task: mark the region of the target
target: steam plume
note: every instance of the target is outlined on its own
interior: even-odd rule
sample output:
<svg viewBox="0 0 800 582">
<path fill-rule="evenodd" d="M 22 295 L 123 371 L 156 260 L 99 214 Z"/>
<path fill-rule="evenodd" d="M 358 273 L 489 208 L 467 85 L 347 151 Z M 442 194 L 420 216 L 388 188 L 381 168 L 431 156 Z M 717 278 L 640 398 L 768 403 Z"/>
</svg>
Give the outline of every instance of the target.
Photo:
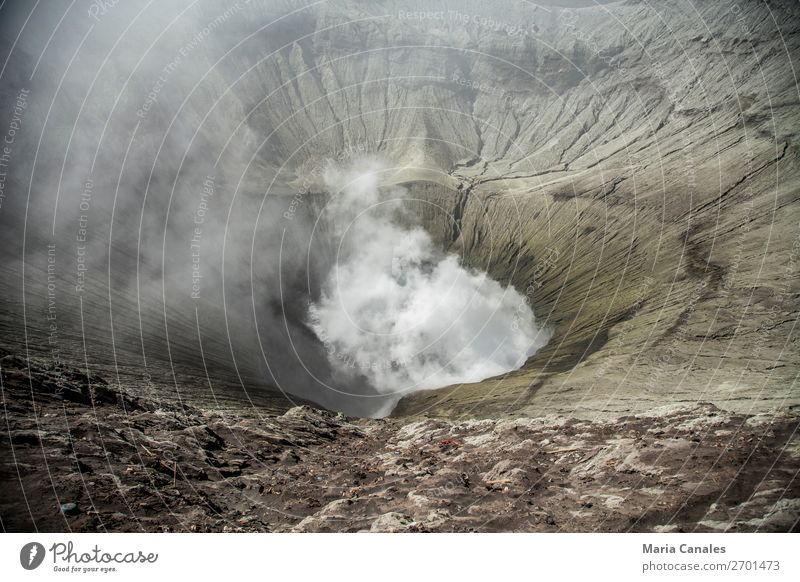
<svg viewBox="0 0 800 582">
<path fill-rule="evenodd" d="M 326 211 L 337 257 L 324 283 L 321 298 L 310 306 L 310 325 L 328 350 L 328 356 L 342 383 L 359 375 L 365 375 L 378 393 L 395 395 L 464 382 L 475 382 L 516 369 L 549 340 L 549 333 L 536 325 L 534 315 L 524 298 L 511 286 L 504 287 L 484 273 L 464 268 L 456 255 L 439 252 L 429 234 L 419 227 L 409 225 L 403 210 L 404 189 L 397 187 L 385 189 L 378 186 L 388 169 L 378 160 L 361 160 L 347 169 L 329 168 L 324 177 L 333 197 Z"/>
</svg>

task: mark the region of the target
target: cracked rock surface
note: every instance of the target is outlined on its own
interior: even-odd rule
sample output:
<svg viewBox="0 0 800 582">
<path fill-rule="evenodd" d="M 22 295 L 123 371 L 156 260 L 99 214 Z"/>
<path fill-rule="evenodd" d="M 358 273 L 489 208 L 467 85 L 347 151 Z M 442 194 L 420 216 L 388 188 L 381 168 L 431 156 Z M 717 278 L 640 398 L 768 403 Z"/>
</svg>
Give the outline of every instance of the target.
<svg viewBox="0 0 800 582">
<path fill-rule="evenodd" d="M 393 420 L 358 420 L 304 406 L 292 408 L 281 415 L 231 414 L 137 398 L 109 386 L 100 377 L 82 378 L 80 370 L 52 369 L 11 356 L 2 358 L 2 404 L 8 426 L 0 439 L 2 490 L 0 517 L 5 531 L 201 531 L 388 532 L 441 531 L 789 531 L 796 527 L 800 504 L 798 414 L 748 416 L 724 412 L 710 404 L 656 410 L 649 414 L 595 422 L 553 415 L 536 418 L 452 421 L 428 419 L 403 425 Z M 62 516 L 59 505 L 76 502 L 78 510 Z"/>
</svg>

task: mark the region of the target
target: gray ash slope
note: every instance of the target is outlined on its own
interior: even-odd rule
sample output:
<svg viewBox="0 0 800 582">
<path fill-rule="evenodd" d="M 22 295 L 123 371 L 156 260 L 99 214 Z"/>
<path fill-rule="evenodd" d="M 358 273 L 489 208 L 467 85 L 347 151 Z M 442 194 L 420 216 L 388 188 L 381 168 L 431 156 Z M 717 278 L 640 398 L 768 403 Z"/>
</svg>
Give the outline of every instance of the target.
<svg viewBox="0 0 800 582">
<path fill-rule="evenodd" d="M 266 395 L 271 386 L 336 409 L 363 415 L 370 386 L 353 384 L 350 399 L 323 386 L 333 382 L 323 348 L 305 325 L 305 302 L 319 292 L 316 274 L 329 257 L 324 248 L 309 249 L 308 223 L 317 217 L 320 163 L 364 154 L 380 154 L 399 169 L 390 181 L 407 185 L 418 217 L 444 249 L 462 254 L 464 262 L 530 293 L 537 315 L 555 331 L 554 340 L 514 375 L 439 393 L 415 394 L 403 401 L 397 413 L 488 414 L 559 412 L 617 415 L 663 403 L 707 400 L 746 412 L 796 404 L 797 236 L 798 16 L 795 2 L 749 2 L 730 10 L 726 3 L 673 1 L 657 4 L 631 1 L 579 8 L 498 3 L 329 2 L 307 7 L 297 3 L 250 3 L 227 11 L 203 2 L 167 27 L 120 6 L 79 46 L 80 35 L 64 33 L 60 51 L 46 51 L 35 69 L 40 39 L 23 37 L 14 50 L 2 92 L 10 105 L 24 86 L 31 89 L 2 209 L 4 337 L 24 342 L 20 315 L 25 301 L 29 350 L 53 352 L 48 336 L 47 243 L 56 244 L 58 351 L 105 366 L 116 356 L 136 370 L 146 365 L 171 383 L 172 368 L 184 368 L 204 384 L 203 356 L 209 373 Z M 191 299 L 194 223 L 208 179 L 212 184 L 200 237 L 201 299 Z M 89 220 L 84 290 L 79 298 L 76 236 L 83 215 Z M 127 61 L 141 43 L 151 47 L 137 64 Z M 90 207 L 80 210 L 90 180 Z"/>
</svg>

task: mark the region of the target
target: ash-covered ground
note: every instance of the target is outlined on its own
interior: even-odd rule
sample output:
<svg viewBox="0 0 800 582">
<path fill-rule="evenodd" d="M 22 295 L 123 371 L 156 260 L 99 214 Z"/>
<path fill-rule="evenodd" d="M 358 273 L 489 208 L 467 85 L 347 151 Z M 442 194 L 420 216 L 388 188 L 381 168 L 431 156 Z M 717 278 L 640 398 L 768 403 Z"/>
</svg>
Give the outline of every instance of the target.
<svg viewBox="0 0 800 582">
<path fill-rule="evenodd" d="M 750 416 L 725 412 L 710 404 L 662 409 L 609 422 L 594 422 L 558 416 L 454 421 L 424 419 L 412 422 L 355 419 L 305 406 L 292 408 L 282 415 L 260 416 L 256 408 L 219 411 L 138 397 L 78 369 L 54 366 L 6 353 L 2 359 L 2 408 L 5 425 L 0 433 L 0 517 L 4 531 L 297 531 L 308 532 L 409 531 L 414 532 L 535 531 L 796 531 L 800 512 L 800 442 L 796 436 L 800 417 L 795 411 Z"/>
</svg>

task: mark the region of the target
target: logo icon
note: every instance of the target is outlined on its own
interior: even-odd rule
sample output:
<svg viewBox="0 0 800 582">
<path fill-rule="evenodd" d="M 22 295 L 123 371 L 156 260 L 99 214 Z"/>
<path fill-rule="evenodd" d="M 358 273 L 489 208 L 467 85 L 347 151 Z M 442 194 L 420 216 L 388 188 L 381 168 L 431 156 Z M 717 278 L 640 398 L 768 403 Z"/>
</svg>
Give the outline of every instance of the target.
<svg viewBox="0 0 800 582">
<path fill-rule="evenodd" d="M 45 549 L 43 545 L 37 542 L 30 542 L 23 546 L 20 552 L 20 562 L 23 568 L 27 570 L 33 570 L 40 566 L 45 557 Z"/>
</svg>

